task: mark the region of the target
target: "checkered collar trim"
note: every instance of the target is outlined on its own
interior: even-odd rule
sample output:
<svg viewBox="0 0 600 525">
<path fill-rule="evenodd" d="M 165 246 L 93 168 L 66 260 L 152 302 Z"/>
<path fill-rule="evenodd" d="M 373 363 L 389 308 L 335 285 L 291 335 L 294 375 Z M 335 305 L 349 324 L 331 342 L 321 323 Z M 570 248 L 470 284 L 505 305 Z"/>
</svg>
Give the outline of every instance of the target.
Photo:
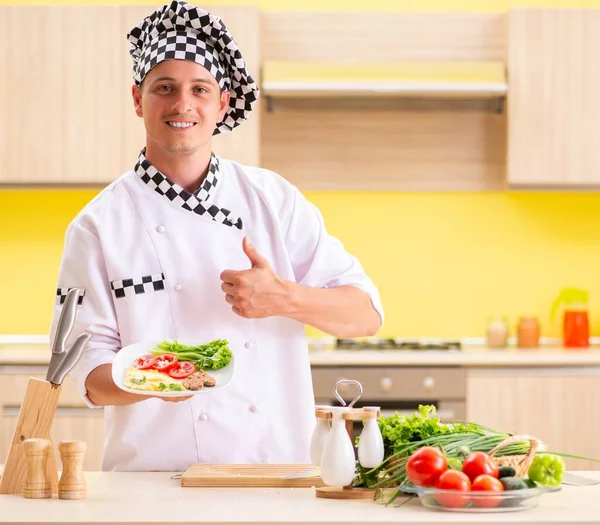
<svg viewBox="0 0 600 525">
<path fill-rule="evenodd" d="M 229 210 L 207 202 L 219 180 L 219 158 L 212 152 L 207 176 L 195 193 L 191 193 L 169 179 L 150 163 L 145 156 L 145 148 L 140 153 L 134 171 L 149 187 L 185 209 L 228 226 L 235 227 L 241 230 L 243 226 L 241 218 L 237 217 Z"/>
</svg>

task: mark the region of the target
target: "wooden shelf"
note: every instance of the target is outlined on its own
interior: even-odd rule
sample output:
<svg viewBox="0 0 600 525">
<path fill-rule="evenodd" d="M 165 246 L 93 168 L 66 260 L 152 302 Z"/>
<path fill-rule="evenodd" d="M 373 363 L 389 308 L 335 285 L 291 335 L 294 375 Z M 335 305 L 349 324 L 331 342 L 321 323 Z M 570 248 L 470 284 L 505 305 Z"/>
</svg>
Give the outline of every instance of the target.
<svg viewBox="0 0 600 525">
<path fill-rule="evenodd" d="M 262 68 L 262 91 L 265 96 L 275 98 L 369 97 L 448 98 L 487 99 L 506 97 L 507 92 L 507 83 L 505 65 L 501 62 L 405 62 L 383 63 L 343 63 L 266 61 Z"/>
</svg>

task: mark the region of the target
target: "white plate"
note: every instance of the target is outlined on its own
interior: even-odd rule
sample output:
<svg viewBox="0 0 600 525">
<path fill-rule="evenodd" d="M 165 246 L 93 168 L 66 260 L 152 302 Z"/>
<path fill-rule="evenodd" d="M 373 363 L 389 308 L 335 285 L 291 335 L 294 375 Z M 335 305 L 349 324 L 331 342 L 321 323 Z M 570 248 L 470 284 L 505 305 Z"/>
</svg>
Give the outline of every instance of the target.
<svg viewBox="0 0 600 525">
<path fill-rule="evenodd" d="M 235 365 L 235 356 L 232 355 L 230 363 L 226 366 L 218 370 L 212 370 L 208 369 L 205 371 L 217 381 L 215 387 L 205 387 L 200 390 L 194 391 L 189 390 L 181 391 L 158 392 L 156 391 L 144 391 L 127 388 L 124 384 L 127 368 L 133 365 L 137 358 L 145 354 L 150 354 L 153 349 L 162 341 L 154 341 L 152 342 L 140 342 L 125 347 L 118 351 L 112 367 L 112 378 L 116 385 L 121 389 L 128 392 L 141 395 L 167 397 L 182 397 L 214 391 L 226 387 L 231 381 L 234 373 Z M 196 346 L 207 343 L 209 341 L 181 340 L 177 339 L 179 343 Z"/>
</svg>

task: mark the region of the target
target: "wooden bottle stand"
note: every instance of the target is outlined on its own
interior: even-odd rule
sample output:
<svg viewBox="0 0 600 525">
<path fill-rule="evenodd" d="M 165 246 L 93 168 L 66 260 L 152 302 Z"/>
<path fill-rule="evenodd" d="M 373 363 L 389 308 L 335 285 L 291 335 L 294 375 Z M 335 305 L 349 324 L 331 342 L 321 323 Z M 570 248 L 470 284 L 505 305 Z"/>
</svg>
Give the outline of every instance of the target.
<svg viewBox="0 0 600 525">
<path fill-rule="evenodd" d="M 330 486 L 318 487 L 315 489 L 316 493 L 316 497 L 332 499 L 372 499 L 375 493 L 375 489 L 359 488 L 350 485 L 345 487 L 337 486 Z M 381 412 L 368 411 L 360 408 L 350 408 L 348 412 L 343 414 L 342 418 L 346 421 L 346 429 L 354 446 L 355 439 L 354 432 L 354 421 L 359 421 L 369 419 L 375 419 L 381 416 Z M 316 409 L 315 416 L 319 419 L 331 419 L 332 415 L 331 411 L 324 409 Z"/>
<path fill-rule="evenodd" d="M 35 438 L 48 440 L 52 446 L 51 431 L 60 395 L 61 385 L 55 385 L 47 381 L 34 378 L 30 378 L 24 400 L 20 410 L 18 419 L 4 471 L 0 483 L 0 494 L 22 494 L 27 474 L 27 461 L 25 452 L 24 443 L 27 439 Z M 52 494 L 58 494 L 58 474 L 53 446 L 45 463 L 46 469 L 46 480 L 49 480 Z"/>
</svg>

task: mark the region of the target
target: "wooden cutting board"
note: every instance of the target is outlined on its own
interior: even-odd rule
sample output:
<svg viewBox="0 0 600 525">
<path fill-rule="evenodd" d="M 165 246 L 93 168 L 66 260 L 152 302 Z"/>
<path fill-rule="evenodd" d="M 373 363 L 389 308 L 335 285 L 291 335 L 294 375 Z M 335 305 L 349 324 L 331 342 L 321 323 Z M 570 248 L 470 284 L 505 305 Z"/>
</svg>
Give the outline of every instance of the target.
<svg viewBox="0 0 600 525">
<path fill-rule="evenodd" d="M 181 478 L 181 486 L 186 487 L 210 487 L 214 488 L 231 487 L 319 487 L 324 486 L 320 473 L 320 469 L 310 464 L 194 464 L 188 468 Z M 292 477 L 306 473 L 309 477 Z"/>
</svg>

